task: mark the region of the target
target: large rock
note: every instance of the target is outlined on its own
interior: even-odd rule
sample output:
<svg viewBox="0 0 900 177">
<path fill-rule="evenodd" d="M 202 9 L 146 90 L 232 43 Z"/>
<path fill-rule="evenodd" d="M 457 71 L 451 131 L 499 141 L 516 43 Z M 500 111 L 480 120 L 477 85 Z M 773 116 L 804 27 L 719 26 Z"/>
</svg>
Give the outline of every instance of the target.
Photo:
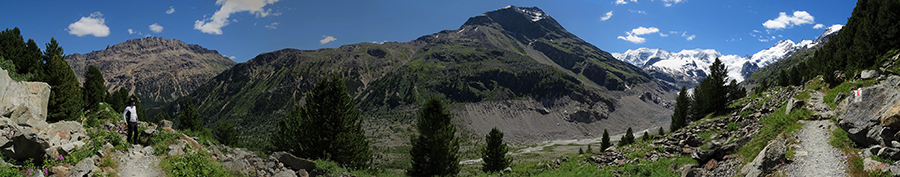
<svg viewBox="0 0 900 177">
<path fill-rule="evenodd" d="M 771 141 L 770 141 L 768 145 L 763 149 L 760 152 L 752 162 L 744 166 L 741 170 L 741 174 L 746 174 L 747 177 L 757 177 L 772 173 L 774 169 L 777 165 L 782 163 L 786 159 L 785 154 L 787 149 L 785 145 L 785 140 L 780 137 L 776 139 Z"/>
<path fill-rule="evenodd" d="M 900 104 L 896 104 L 891 107 L 881 116 L 880 121 L 881 121 L 880 125 L 884 127 L 890 127 L 895 130 L 896 130 L 900 129 Z"/>
<path fill-rule="evenodd" d="M 880 157 L 893 160 L 897 160 L 900 159 L 900 153 L 900 148 L 892 147 L 884 147 L 879 150 L 876 155 Z"/>
<path fill-rule="evenodd" d="M 877 71 L 873 70 L 865 70 L 860 73 L 860 79 L 871 79 L 877 77 L 879 75 Z"/>
<path fill-rule="evenodd" d="M 313 161 L 302 158 L 297 157 L 289 153 L 281 151 L 277 152 L 273 152 L 272 157 L 273 157 L 286 166 L 292 168 L 290 169 L 295 170 L 304 169 L 308 171 L 313 170 L 316 168 L 316 163 Z"/>
<path fill-rule="evenodd" d="M 838 118 L 840 119 L 839 124 L 844 130 L 848 132 L 848 137 L 860 146 L 865 147 L 875 144 L 881 144 L 882 140 L 880 136 L 882 128 L 882 117 L 892 108 L 900 106 L 900 91 L 897 85 L 900 81 L 900 77 L 896 76 L 891 76 L 874 86 L 861 88 L 861 96 L 851 95 L 846 99 L 840 103 L 835 112 Z M 888 120 L 886 125 L 892 125 L 892 121 Z M 889 113 L 887 117 L 892 117 Z"/>
<path fill-rule="evenodd" d="M 47 83 L 39 82 L 18 82 L 11 79 L 6 70 L 0 69 L 0 115 L 4 116 L 11 115 L 17 110 L 19 111 L 16 117 L 12 117 L 17 123 L 24 124 L 44 122 L 46 121 L 47 109 L 50 93 L 50 87 Z"/>
<path fill-rule="evenodd" d="M 86 176 L 95 168 L 95 166 L 92 158 L 84 158 L 84 159 L 77 163 L 71 170 L 71 176 L 79 177 Z"/>
<path fill-rule="evenodd" d="M 786 104 L 786 108 L 785 115 L 789 115 L 792 110 L 799 107 L 803 106 L 804 102 L 805 101 L 794 99 L 796 98 L 790 98 Z"/>
</svg>

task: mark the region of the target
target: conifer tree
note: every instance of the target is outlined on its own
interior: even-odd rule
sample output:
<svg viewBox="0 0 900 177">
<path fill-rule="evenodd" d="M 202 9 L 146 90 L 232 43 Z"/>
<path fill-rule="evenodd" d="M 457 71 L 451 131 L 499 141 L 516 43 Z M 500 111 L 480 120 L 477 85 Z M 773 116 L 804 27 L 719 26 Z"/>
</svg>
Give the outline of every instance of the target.
<svg viewBox="0 0 900 177">
<path fill-rule="evenodd" d="M 120 87 L 120 88 L 107 97 L 106 101 L 111 107 L 117 111 L 124 111 L 125 105 L 128 100 L 129 90 L 123 87 Z"/>
<path fill-rule="evenodd" d="M 584 153 L 583 149 L 579 147 L 578 155 L 579 154 L 584 154 Z"/>
<path fill-rule="evenodd" d="M 626 132 L 626 133 L 620 140 L 618 146 L 623 146 L 628 145 L 634 143 L 634 137 L 633 132 L 631 127 L 629 127 Z"/>
<path fill-rule="evenodd" d="M 601 139 L 601 150 L 600 148 L 601 153 L 607 151 L 605 150 L 611 146 L 610 138 L 607 130 L 605 128 Z"/>
<path fill-rule="evenodd" d="M 181 112 L 181 116 L 179 119 L 181 129 L 189 129 L 195 131 L 199 131 L 202 127 L 202 123 L 199 117 L 199 113 L 197 109 L 190 98 L 188 98 L 185 104 L 182 108 Z"/>
<path fill-rule="evenodd" d="M 708 114 L 717 112 L 725 109 L 728 104 L 726 104 L 730 101 L 728 97 L 729 89 L 726 83 L 728 78 L 727 73 L 727 69 L 723 63 L 717 58 L 709 67 L 710 71 L 709 76 L 702 80 L 700 84 L 694 88 L 692 102 L 690 105 L 692 114 L 690 120 L 698 120 L 704 117 Z"/>
<path fill-rule="evenodd" d="M 233 145 L 236 141 L 236 134 L 234 128 L 234 124 L 229 121 L 225 120 L 221 121 L 219 121 L 216 127 L 216 136 L 220 143 L 226 145 Z"/>
<path fill-rule="evenodd" d="M 510 165 L 510 159 L 506 155 L 508 151 L 507 145 L 502 140 L 504 134 L 494 127 L 485 138 L 488 145 L 483 149 L 482 157 L 484 164 L 482 171 L 487 172 L 498 172 L 502 170 Z"/>
<path fill-rule="evenodd" d="M 459 140 L 455 135 L 455 128 L 451 121 L 452 116 L 441 99 L 435 96 L 431 96 L 420 111 L 420 115 L 418 119 L 417 128 L 420 135 L 411 137 L 412 149 L 409 151 L 412 158 L 412 168 L 407 171 L 407 174 L 411 176 L 449 176 L 456 175 L 459 171 L 459 159 L 458 161 Z"/>
<path fill-rule="evenodd" d="M 98 107 L 98 104 L 102 101 L 104 101 L 107 93 L 105 85 L 105 80 L 102 74 L 98 68 L 94 65 L 90 65 L 85 73 L 84 90 L 83 94 L 85 103 L 86 103 L 84 108 L 87 110 L 92 110 Z"/>
<path fill-rule="evenodd" d="M 587 153 L 592 155 L 594 152 L 593 152 L 591 144 L 588 144 L 587 151 Z"/>
<path fill-rule="evenodd" d="M 314 159 L 330 159 L 342 165 L 357 168 L 365 167 L 372 160 L 371 149 L 362 129 L 362 119 L 359 114 L 346 87 L 346 81 L 339 75 L 335 74 L 328 78 L 322 78 L 311 92 L 306 93 L 306 105 L 297 104 L 297 107 L 289 118 L 283 119 L 279 122 L 277 132 L 272 136 L 276 150 L 284 150 L 298 156 Z"/>
<path fill-rule="evenodd" d="M 51 39 L 51 42 L 47 44 L 45 55 L 49 60 L 47 64 L 47 76 L 45 81 L 51 86 L 51 92 L 48 104 L 48 113 L 47 118 L 48 122 L 54 122 L 64 120 L 75 120 L 80 117 L 83 104 L 83 95 L 77 79 L 74 72 L 66 61 L 62 57 L 62 51 L 55 39 Z"/>
<path fill-rule="evenodd" d="M 661 137 L 665 135 L 665 132 L 661 126 L 658 130 L 658 136 Z"/>
<path fill-rule="evenodd" d="M 643 136 L 642 137 L 642 141 L 649 141 L 650 139 L 649 133 L 646 131 L 645 131 Z"/>
<path fill-rule="evenodd" d="M 689 110 L 691 102 L 687 94 L 686 87 L 682 87 L 676 99 L 676 106 L 672 116 L 671 115 L 670 131 L 677 130 L 685 126 L 688 118 Z M 660 127 L 660 131 L 662 132 L 662 127 Z"/>
</svg>

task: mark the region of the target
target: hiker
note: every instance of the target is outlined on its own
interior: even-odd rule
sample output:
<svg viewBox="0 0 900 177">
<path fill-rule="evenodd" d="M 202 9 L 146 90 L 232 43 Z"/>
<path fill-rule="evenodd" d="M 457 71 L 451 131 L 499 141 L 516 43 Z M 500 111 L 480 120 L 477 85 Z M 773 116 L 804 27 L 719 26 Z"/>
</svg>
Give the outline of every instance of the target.
<svg viewBox="0 0 900 177">
<path fill-rule="evenodd" d="M 128 102 L 127 106 L 124 111 L 123 116 L 124 121 L 125 119 L 127 130 L 127 141 L 133 144 L 137 142 L 137 138 L 138 134 L 136 133 L 138 128 L 138 121 L 134 98 L 130 98 Z"/>
</svg>

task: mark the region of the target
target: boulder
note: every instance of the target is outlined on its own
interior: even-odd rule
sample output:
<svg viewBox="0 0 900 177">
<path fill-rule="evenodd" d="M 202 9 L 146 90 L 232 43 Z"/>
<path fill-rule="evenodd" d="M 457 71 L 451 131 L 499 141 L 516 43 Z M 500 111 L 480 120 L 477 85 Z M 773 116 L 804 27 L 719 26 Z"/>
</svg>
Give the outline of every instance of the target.
<svg viewBox="0 0 900 177">
<path fill-rule="evenodd" d="M 883 147 L 885 148 L 881 148 L 876 155 L 883 158 L 894 160 L 900 160 L 900 153 L 900 148 L 892 147 Z"/>
<path fill-rule="evenodd" d="M 882 114 L 880 120 L 880 125 L 883 127 L 890 127 L 895 130 L 896 130 L 900 129 L 900 104 L 895 104 Z"/>
<path fill-rule="evenodd" d="M 874 70 L 865 70 L 860 73 L 860 79 L 871 79 L 879 76 L 878 72 Z"/>
<path fill-rule="evenodd" d="M 164 127 L 171 128 L 172 128 L 173 124 L 173 122 L 168 120 L 161 120 L 160 123 L 160 128 Z"/>
<path fill-rule="evenodd" d="M 786 108 L 785 115 L 789 115 L 792 110 L 799 107 L 803 106 L 804 102 L 805 101 L 794 99 L 796 98 L 790 98 L 786 104 Z"/>
<path fill-rule="evenodd" d="M 282 171 L 278 172 L 272 177 L 297 177 L 296 173 L 290 170 L 284 170 Z"/>
<path fill-rule="evenodd" d="M 891 115 L 883 116 L 886 112 L 892 108 L 900 106 L 900 92 L 896 87 L 896 82 L 900 81 L 900 77 L 891 75 L 888 79 L 874 86 L 861 88 L 862 94 L 859 96 L 853 96 L 860 99 L 849 99 L 844 101 L 837 107 L 835 112 L 837 117 L 841 118 L 839 122 L 840 127 L 848 132 L 848 137 L 860 146 L 867 147 L 874 144 L 879 144 L 883 141 L 880 135 L 882 128 L 882 117 L 891 117 Z M 884 125 L 896 125 L 893 120 L 887 120 Z"/>
<path fill-rule="evenodd" d="M 46 153 L 46 149 L 50 147 L 49 143 L 44 139 L 40 138 L 39 135 L 31 132 L 27 129 L 23 129 L 24 131 L 19 132 L 15 132 L 15 134 L 11 141 L 3 146 L 3 149 L 0 149 L 5 157 L 7 157 L 19 160 L 25 160 L 31 158 L 42 161 L 44 158 Z"/>
<path fill-rule="evenodd" d="M 46 122 L 47 109 L 50 93 L 50 87 L 47 83 L 39 82 L 21 82 L 12 80 L 9 76 L 6 70 L 0 69 L 0 115 L 10 115 L 16 110 L 20 111 L 16 118 L 17 122 L 21 122 L 26 124 L 33 123 Z"/>
<path fill-rule="evenodd" d="M 681 167 L 679 171 L 681 171 L 681 176 L 684 177 L 689 177 L 700 176 L 700 175 L 696 169 L 694 168 L 698 166 L 695 164 L 688 164 L 686 165 Z"/>
<path fill-rule="evenodd" d="M 777 165 L 782 163 L 786 159 L 784 155 L 785 155 L 786 151 L 785 140 L 781 137 L 777 138 L 777 139 L 770 141 L 768 145 L 763 149 L 760 152 L 753 161 L 741 168 L 740 173 L 748 177 L 757 177 L 772 173 L 774 169 Z"/>
<path fill-rule="evenodd" d="M 87 176 L 95 167 L 93 160 L 90 158 L 85 158 L 76 164 L 71 170 L 72 175 L 71 176 L 81 177 L 83 176 Z"/>
<path fill-rule="evenodd" d="M 273 152 L 272 157 L 273 157 L 286 166 L 289 167 L 294 170 L 304 169 L 307 170 L 314 170 L 316 167 L 316 163 L 313 161 L 302 158 L 297 157 L 289 153 L 281 151 L 277 152 Z"/>
<path fill-rule="evenodd" d="M 835 97 L 833 100 L 833 102 L 838 103 L 845 97 L 845 94 L 843 92 L 839 92 Z"/>
</svg>

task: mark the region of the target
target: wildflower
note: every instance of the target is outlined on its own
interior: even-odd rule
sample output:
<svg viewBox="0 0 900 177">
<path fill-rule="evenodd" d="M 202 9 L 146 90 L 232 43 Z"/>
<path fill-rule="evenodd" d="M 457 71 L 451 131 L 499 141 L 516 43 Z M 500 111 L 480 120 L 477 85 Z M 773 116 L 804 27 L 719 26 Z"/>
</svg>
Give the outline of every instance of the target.
<svg viewBox="0 0 900 177">
<path fill-rule="evenodd" d="M 58 155 L 57 159 L 62 163 L 62 162 L 64 159 L 65 158 L 61 155 Z"/>
<path fill-rule="evenodd" d="M 50 175 L 49 174 L 47 171 L 49 170 L 46 168 L 43 169 L 44 174 Z"/>
<path fill-rule="evenodd" d="M 26 176 L 30 176 L 30 175 L 33 170 L 32 169 L 28 169 L 26 175 Z"/>
</svg>

